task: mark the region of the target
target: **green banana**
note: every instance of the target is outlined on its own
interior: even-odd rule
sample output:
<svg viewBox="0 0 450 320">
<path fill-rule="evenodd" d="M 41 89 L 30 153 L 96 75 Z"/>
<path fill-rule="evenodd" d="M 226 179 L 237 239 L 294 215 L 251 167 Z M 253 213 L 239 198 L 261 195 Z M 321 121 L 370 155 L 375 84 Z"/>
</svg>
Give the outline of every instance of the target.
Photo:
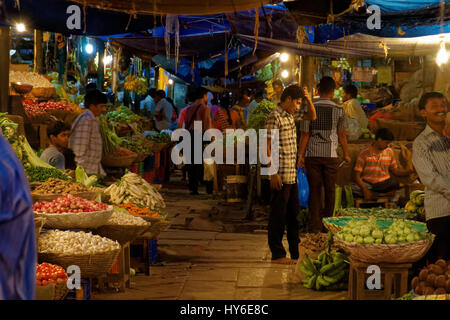
<svg viewBox="0 0 450 320">
<path fill-rule="evenodd" d="M 333 279 L 337 280 L 333 282 L 338 282 L 343 279 L 345 275 L 345 271 L 343 270 L 341 271 L 337 274 L 333 276 L 328 276 L 329 278 Z"/>
<path fill-rule="evenodd" d="M 328 270 L 328 272 L 325 272 L 327 276 L 332 277 L 334 277 L 338 274 L 346 269 L 346 265 L 344 263 L 336 268 Z"/>
<path fill-rule="evenodd" d="M 301 272 L 308 277 L 310 277 L 314 275 L 314 272 L 309 270 L 302 264 L 300 264 L 300 268 L 299 266 Z"/>
<path fill-rule="evenodd" d="M 317 275 L 315 275 L 313 276 L 307 280 L 306 284 L 304 284 L 304 287 L 310 289 L 312 289 L 316 284 Z"/>
<path fill-rule="evenodd" d="M 325 261 L 326 255 L 325 251 L 323 251 L 319 254 L 318 259 L 320 261 L 321 265 L 323 265 Z"/>
<path fill-rule="evenodd" d="M 334 262 L 326 265 L 322 267 L 321 268 L 319 272 L 322 274 L 325 273 L 329 272 L 329 271 L 337 268 L 344 262 L 338 261 L 340 262 Z"/>
<path fill-rule="evenodd" d="M 321 286 L 326 287 L 330 285 L 330 282 L 325 279 L 324 279 L 322 275 L 319 275 L 317 279 L 317 282 L 320 283 Z"/>
<path fill-rule="evenodd" d="M 315 282 L 315 288 L 316 290 L 320 290 L 322 286 L 321 287 L 321 283 L 318 281 L 318 277 Z"/>
<path fill-rule="evenodd" d="M 305 254 L 304 258 L 305 268 L 308 270 L 314 272 L 312 273 L 317 273 L 317 269 L 307 254 Z"/>
<path fill-rule="evenodd" d="M 317 270 L 321 270 L 320 269 L 322 265 L 321 262 L 318 260 L 312 260 L 313 263 Z"/>
</svg>

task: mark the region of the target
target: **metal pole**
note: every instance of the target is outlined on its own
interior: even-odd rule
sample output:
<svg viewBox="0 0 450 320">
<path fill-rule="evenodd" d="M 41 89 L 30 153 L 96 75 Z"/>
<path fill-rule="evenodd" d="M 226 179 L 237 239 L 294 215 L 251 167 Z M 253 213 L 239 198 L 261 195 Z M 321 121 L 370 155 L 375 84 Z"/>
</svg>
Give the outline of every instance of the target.
<svg viewBox="0 0 450 320">
<path fill-rule="evenodd" d="M 35 29 L 34 32 L 34 72 L 41 74 L 43 73 L 43 35 L 42 31 Z"/>
<path fill-rule="evenodd" d="M 8 112 L 9 96 L 9 78 L 10 60 L 10 56 L 9 52 L 10 48 L 10 39 L 11 41 L 10 28 L 8 27 L 0 27 L 0 89 L 0 112 Z"/>
</svg>

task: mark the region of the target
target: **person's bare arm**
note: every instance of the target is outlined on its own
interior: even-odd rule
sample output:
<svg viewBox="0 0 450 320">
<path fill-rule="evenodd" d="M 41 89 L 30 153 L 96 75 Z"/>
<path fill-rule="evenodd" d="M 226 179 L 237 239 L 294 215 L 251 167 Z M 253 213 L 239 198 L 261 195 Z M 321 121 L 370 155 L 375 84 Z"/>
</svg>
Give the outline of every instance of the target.
<svg viewBox="0 0 450 320">
<path fill-rule="evenodd" d="M 407 176 L 414 172 L 413 170 L 402 169 L 398 168 L 391 168 L 390 170 L 394 175 L 399 176 Z"/>
<path fill-rule="evenodd" d="M 366 186 L 363 181 L 361 177 L 361 172 L 359 171 L 355 171 L 355 181 L 357 184 L 361 189 L 363 192 L 365 201 L 366 200 L 370 200 L 372 196 L 371 192 L 370 191 Z"/>
<path fill-rule="evenodd" d="M 299 145 L 298 157 L 297 168 L 300 167 L 304 168 L 305 164 L 304 161 L 304 157 L 309 139 L 310 137 L 310 133 L 301 131 L 300 146 Z"/>
<path fill-rule="evenodd" d="M 339 141 L 342 146 L 344 159 L 347 163 L 348 164 L 350 164 L 351 160 L 348 153 L 348 146 L 347 142 L 346 131 L 344 130 L 338 130 L 338 137 Z"/>
<path fill-rule="evenodd" d="M 315 108 L 311 99 L 308 93 L 308 91 L 306 87 L 303 87 L 304 94 L 305 98 L 304 99 L 306 100 L 308 107 L 307 112 L 304 114 L 303 119 L 304 120 L 312 120 L 312 121 L 316 120 L 317 117 Z"/>
</svg>

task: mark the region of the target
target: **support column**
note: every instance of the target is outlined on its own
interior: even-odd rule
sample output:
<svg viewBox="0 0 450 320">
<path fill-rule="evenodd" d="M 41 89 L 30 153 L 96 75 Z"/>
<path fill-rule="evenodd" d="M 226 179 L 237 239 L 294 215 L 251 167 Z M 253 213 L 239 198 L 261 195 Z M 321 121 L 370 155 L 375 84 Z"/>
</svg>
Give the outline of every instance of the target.
<svg viewBox="0 0 450 320">
<path fill-rule="evenodd" d="M 303 86 L 307 86 L 311 97 L 313 97 L 313 89 L 315 86 L 314 74 L 315 72 L 315 64 L 314 57 L 310 56 L 303 56 L 302 59 L 301 72 L 302 70 L 301 79 L 301 85 Z"/>
<path fill-rule="evenodd" d="M 0 80 L 0 112 L 8 112 L 9 90 L 9 78 L 10 60 L 10 56 L 9 52 L 10 48 L 10 39 L 11 39 L 9 27 L 0 27 Z"/>
<path fill-rule="evenodd" d="M 105 54 L 105 44 L 102 40 L 97 40 L 97 45 L 99 58 L 97 74 L 97 88 L 102 91 L 104 90 L 104 65 L 103 61 Z"/>
<path fill-rule="evenodd" d="M 34 61 L 33 65 L 34 69 L 34 72 L 41 74 L 45 73 L 44 72 L 43 63 L 43 32 L 39 30 L 35 29 L 34 32 Z"/>
</svg>

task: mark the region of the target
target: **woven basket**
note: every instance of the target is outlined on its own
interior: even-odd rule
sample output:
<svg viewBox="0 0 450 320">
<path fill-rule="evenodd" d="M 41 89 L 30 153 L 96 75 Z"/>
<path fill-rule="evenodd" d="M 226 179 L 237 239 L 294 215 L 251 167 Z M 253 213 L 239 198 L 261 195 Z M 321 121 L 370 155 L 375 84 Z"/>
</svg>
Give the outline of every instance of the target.
<svg viewBox="0 0 450 320">
<path fill-rule="evenodd" d="M 116 225 L 107 224 L 93 231 L 103 237 L 118 241 L 120 244 L 124 244 L 128 242 L 131 242 L 150 229 L 151 225 L 149 224 L 146 226 L 117 225 Z"/>
<path fill-rule="evenodd" d="M 155 153 L 158 153 L 165 149 L 166 149 L 166 147 L 170 144 L 166 143 L 159 143 L 155 142 L 155 143 L 152 147 L 151 151 Z"/>
<path fill-rule="evenodd" d="M 109 272 L 114 264 L 119 253 L 121 249 L 117 249 L 112 251 L 87 255 L 65 255 L 53 253 L 39 253 L 39 260 L 59 265 L 65 269 L 72 265 L 80 266 L 81 276 L 83 278 L 96 277 L 104 274 Z"/>
<path fill-rule="evenodd" d="M 69 290 L 66 283 L 62 283 L 64 284 L 57 284 L 55 287 L 54 300 L 63 300 L 66 296 Z"/>
<path fill-rule="evenodd" d="M 139 163 L 144 161 L 149 155 L 148 153 L 138 153 L 136 159 L 135 158 L 134 163 Z"/>
<path fill-rule="evenodd" d="M 102 160 L 102 164 L 103 164 L 108 167 L 128 167 L 132 165 L 135 160 L 137 156 L 137 154 L 129 155 L 131 156 L 122 157 L 112 156 L 110 153 L 109 155 L 105 155 Z"/>
<path fill-rule="evenodd" d="M 343 250 L 350 254 L 350 258 L 369 263 L 414 263 L 421 259 L 427 252 L 433 243 L 435 237 L 433 234 L 430 239 L 401 244 L 379 244 L 371 245 L 351 243 L 343 241 L 339 239 L 335 239 L 335 244 Z"/>
<path fill-rule="evenodd" d="M 78 229 L 76 228 L 84 229 L 97 228 L 106 224 L 113 212 L 113 207 L 109 206 L 107 210 L 102 211 L 79 213 L 59 213 L 53 214 L 39 213 L 35 212 L 36 217 L 42 217 L 46 219 L 46 226 L 51 228 L 62 229 Z"/>
<path fill-rule="evenodd" d="M 147 232 L 142 235 L 146 238 L 152 239 L 159 236 L 161 232 L 162 232 L 168 228 L 171 224 L 171 223 L 172 222 L 159 219 L 159 221 L 153 222 L 152 223 L 152 224 Z"/>
<path fill-rule="evenodd" d="M 31 193 L 32 197 L 33 203 L 45 201 L 52 201 L 57 199 L 63 195 L 64 194 L 41 194 L 33 192 Z M 76 197 L 78 197 L 89 200 L 95 200 L 97 197 L 99 193 L 98 191 L 89 191 L 87 192 L 83 192 L 71 194 L 72 195 Z"/>
<path fill-rule="evenodd" d="M 45 99 L 49 99 L 56 96 L 56 89 L 55 87 L 41 88 L 37 87 L 39 88 L 34 87 L 31 92 L 32 95 L 37 98 Z"/>
<path fill-rule="evenodd" d="M 368 216 L 363 216 L 361 217 L 330 217 L 322 219 L 324 225 L 330 232 L 334 233 L 338 233 L 347 223 L 353 219 L 356 221 L 361 220 L 368 220 Z M 382 218 L 376 220 L 378 226 L 382 229 L 388 228 L 395 220 L 405 220 L 403 219 L 380 219 Z M 426 224 L 421 222 L 416 221 L 408 220 L 418 232 L 423 232 L 427 231 Z"/>
</svg>

